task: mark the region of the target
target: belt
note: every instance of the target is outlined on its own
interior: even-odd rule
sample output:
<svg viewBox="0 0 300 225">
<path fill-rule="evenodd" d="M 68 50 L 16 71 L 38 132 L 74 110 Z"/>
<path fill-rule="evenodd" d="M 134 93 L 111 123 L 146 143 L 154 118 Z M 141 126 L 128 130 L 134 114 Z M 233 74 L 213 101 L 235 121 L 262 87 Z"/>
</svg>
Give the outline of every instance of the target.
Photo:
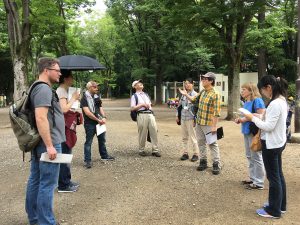
<svg viewBox="0 0 300 225">
<path fill-rule="evenodd" d="M 139 111 L 136 113 L 141 114 L 153 114 L 153 112 L 151 111 Z"/>
</svg>

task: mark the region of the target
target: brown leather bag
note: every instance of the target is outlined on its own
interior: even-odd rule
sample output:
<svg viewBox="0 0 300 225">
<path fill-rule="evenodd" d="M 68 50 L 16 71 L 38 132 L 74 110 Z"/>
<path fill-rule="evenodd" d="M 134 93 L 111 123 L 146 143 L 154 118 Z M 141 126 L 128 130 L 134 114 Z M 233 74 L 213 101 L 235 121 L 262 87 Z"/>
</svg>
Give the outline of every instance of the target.
<svg viewBox="0 0 300 225">
<path fill-rule="evenodd" d="M 260 151 L 262 150 L 261 139 L 260 140 L 261 134 L 261 130 L 259 129 L 256 135 L 253 136 L 251 144 L 250 149 L 255 152 Z"/>
</svg>

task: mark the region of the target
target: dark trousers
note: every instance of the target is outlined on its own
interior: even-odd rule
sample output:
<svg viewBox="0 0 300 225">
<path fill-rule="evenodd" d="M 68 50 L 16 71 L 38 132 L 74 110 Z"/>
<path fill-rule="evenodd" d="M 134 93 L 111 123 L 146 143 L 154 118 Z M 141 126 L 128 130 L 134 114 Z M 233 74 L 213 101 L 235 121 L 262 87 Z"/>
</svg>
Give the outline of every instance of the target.
<svg viewBox="0 0 300 225">
<path fill-rule="evenodd" d="M 265 141 L 262 141 L 262 154 L 265 168 L 268 181 L 269 181 L 269 206 L 264 208 L 266 212 L 273 216 L 280 217 L 281 215 L 281 211 L 286 211 L 286 185 L 284 176 L 282 170 L 282 152 L 285 148 L 285 144 L 283 147 L 274 149 L 267 149 Z"/>
<path fill-rule="evenodd" d="M 84 126 L 86 134 L 86 140 L 84 146 L 84 161 L 87 162 L 91 162 L 91 147 L 93 140 L 94 135 L 95 137 L 96 131 L 96 125 L 92 124 L 84 124 Z M 106 136 L 105 138 L 106 132 L 105 132 L 97 136 L 98 141 L 98 145 L 99 151 L 101 158 L 106 158 L 108 155 L 106 147 Z"/>
<path fill-rule="evenodd" d="M 70 164 L 61 164 L 60 167 L 59 178 L 58 185 L 58 189 L 62 190 L 67 188 L 70 184 L 71 180 L 71 175 Z M 72 149 L 69 148 L 66 144 L 67 143 L 62 143 L 62 153 L 66 154 L 70 154 L 72 153 Z"/>
</svg>

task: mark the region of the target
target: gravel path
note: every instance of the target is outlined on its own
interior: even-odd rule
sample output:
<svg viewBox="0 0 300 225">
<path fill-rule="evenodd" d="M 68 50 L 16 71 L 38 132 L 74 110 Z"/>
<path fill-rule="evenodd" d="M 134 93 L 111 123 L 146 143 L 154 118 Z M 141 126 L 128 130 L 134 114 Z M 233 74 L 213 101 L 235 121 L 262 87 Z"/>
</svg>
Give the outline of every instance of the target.
<svg viewBox="0 0 300 225">
<path fill-rule="evenodd" d="M 82 125 L 78 130 L 78 143 L 73 150 L 74 158 L 72 165 L 72 171 L 73 179 L 81 184 L 79 191 L 75 193 L 55 193 L 55 215 L 62 225 L 120 224 L 137 225 L 159 224 L 163 225 L 172 224 L 180 225 L 199 224 L 287 224 L 300 224 L 300 216 L 299 212 L 300 204 L 300 149 L 298 144 L 288 144 L 283 156 L 284 168 L 288 190 L 288 212 L 279 220 L 274 220 L 259 218 L 254 211 L 266 201 L 268 190 L 245 190 L 239 183 L 247 174 L 243 143 L 243 139 L 240 133 L 240 128 L 232 122 L 221 120 L 220 125 L 224 126 L 225 138 L 219 141 L 223 166 L 222 173 L 218 176 L 212 175 L 211 168 L 203 172 L 196 171 L 197 163 L 179 161 L 179 152 L 181 144 L 180 131 L 174 120 L 174 110 L 168 109 L 164 106 L 155 108 L 159 132 L 159 144 L 162 154 L 162 158 L 155 158 L 151 156 L 143 158 L 137 155 L 137 131 L 136 124 L 130 120 L 129 113 L 127 106 L 128 100 L 103 101 L 108 115 L 107 147 L 110 153 L 117 158 L 116 161 L 103 163 L 99 158 L 96 139 L 94 140 L 92 156 L 93 160 L 93 168 L 88 170 L 83 167 L 83 144 L 85 140 L 84 131 Z M 28 225 L 24 206 L 25 189 L 29 170 L 28 154 L 26 162 L 22 162 L 22 154 L 18 149 L 14 135 L 8 125 L 7 109 L 0 109 L 0 169 L 1 184 L 0 193 L 0 224 L 7 225 Z M 149 154 L 151 148 L 148 144 Z"/>
</svg>

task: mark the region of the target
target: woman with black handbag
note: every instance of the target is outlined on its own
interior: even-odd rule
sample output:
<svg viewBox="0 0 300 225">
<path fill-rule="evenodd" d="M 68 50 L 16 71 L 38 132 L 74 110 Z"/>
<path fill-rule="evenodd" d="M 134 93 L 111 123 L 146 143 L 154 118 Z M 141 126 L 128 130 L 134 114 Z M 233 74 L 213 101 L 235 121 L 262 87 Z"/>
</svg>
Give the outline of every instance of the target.
<svg viewBox="0 0 300 225">
<path fill-rule="evenodd" d="M 261 93 L 270 100 L 266 110 L 265 118 L 264 121 L 252 114 L 245 114 L 245 117 L 255 123 L 262 131 L 261 140 L 262 138 L 262 154 L 267 177 L 269 181 L 269 191 L 268 200 L 262 207 L 256 211 L 258 215 L 267 218 L 280 218 L 281 214 L 286 212 L 286 185 L 284 176 L 282 170 L 282 153 L 285 148 L 287 139 L 286 134 L 286 121 L 288 108 L 286 98 L 288 85 L 287 81 L 280 77 L 276 78 L 270 75 L 262 77 L 258 84 L 258 87 Z"/>
<path fill-rule="evenodd" d="M 260 190 L 264 188 L 264 180 L 265 174 L 263 161 L 262 156 L 262 151 L 252 151 L 250 148 L 254 135 L 257 133 L 258 129 L 253 122 L 249 121 L 246 117 L 241 117 L 243 118 L 238 118 L 234 121 L 239 124 L 240 123 L 243 125 L 241 130 L 244 136 L 245 148 L 246 157 L 248 161 L 248 167 L 249 179 L 244 180 L 240 182 L 245 186 L 246 189 L 258 189 Z M 253 113 L 261 114 L 262 115 L 265 111 L 265 106 L 263 100 L 262 100 L 257 87 L 253 83 L 249 82 L 251 83 L 246 83 L 242 85 L 241 90 L 241 95 L 245 101 L 243 107 L 244 108 Z"/>
</svg>

